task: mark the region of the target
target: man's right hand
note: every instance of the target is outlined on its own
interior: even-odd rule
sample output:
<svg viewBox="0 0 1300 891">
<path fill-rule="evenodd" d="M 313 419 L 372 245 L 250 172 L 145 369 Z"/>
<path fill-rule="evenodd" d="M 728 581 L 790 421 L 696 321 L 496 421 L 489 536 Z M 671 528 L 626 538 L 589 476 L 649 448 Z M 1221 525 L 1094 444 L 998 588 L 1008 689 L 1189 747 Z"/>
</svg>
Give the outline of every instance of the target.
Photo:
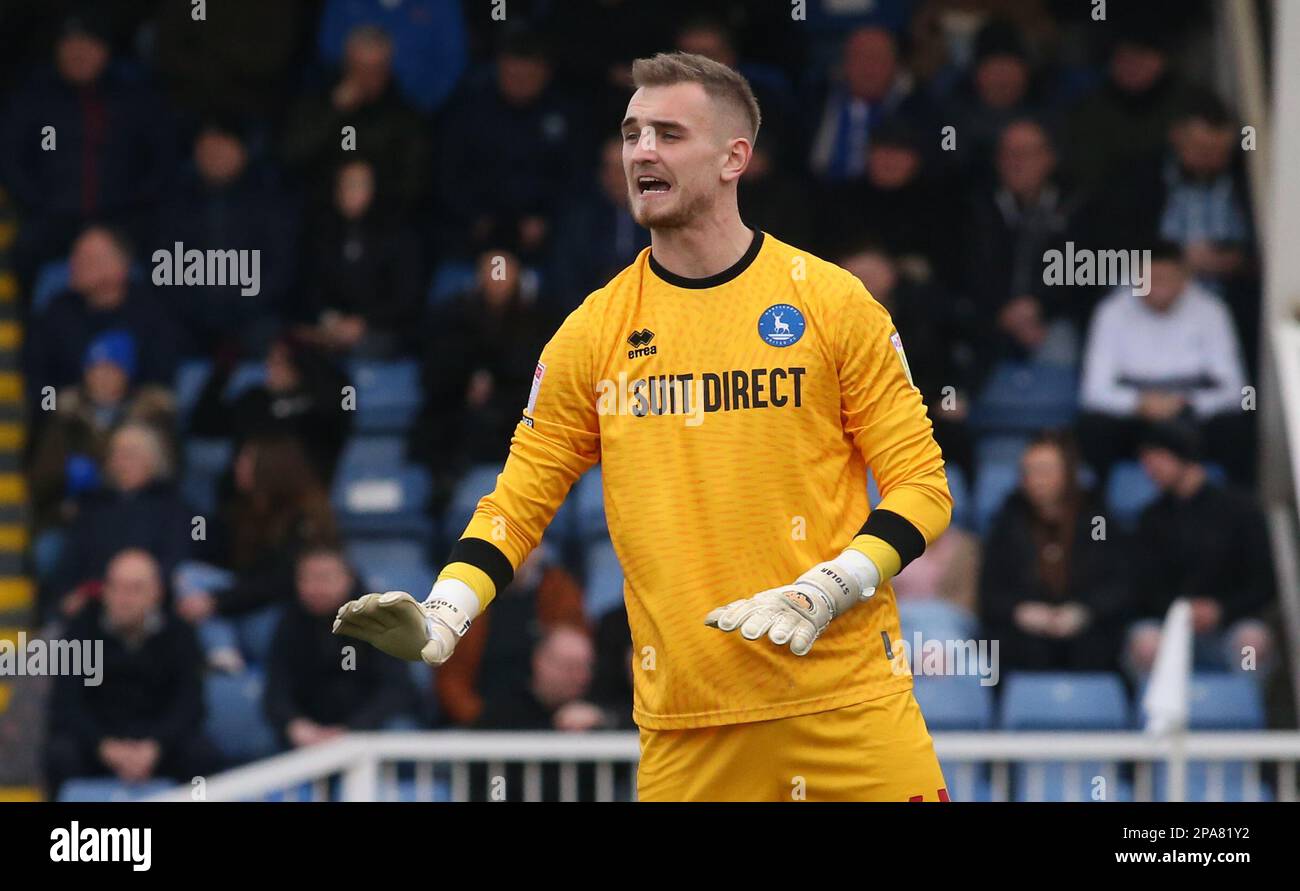
<svg viewBox="0 0 1300 891">
<path fill-rule="evenodd" d="M 339 608 L 332 632 L 364 640 L 387 654 L 409 661 L 421 660 L 431 665 L 441 664 L 450 657 L 458 641 L 468 629 L 472 617 L 448 598 L 440 597 L 437 583 L 424 603 L 417 602 L 409 593 L 398 591 L 368 594 Z"/>
</svg>

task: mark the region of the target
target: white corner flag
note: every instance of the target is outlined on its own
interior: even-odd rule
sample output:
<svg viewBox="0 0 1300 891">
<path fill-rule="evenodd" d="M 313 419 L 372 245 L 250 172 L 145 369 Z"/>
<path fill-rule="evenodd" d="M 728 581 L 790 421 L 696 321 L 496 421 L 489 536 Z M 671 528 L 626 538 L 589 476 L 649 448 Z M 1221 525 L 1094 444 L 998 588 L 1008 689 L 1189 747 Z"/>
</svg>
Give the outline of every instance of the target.
<svg viewBox="0 0 1300 891">
<path fill-rule="evenodd" d="M 1160 644 L 1142 704 L 1148 733 L 1165 734 L 1185 729 L 1188 717 L 1188 703 L 1192 648 L 1192 624 L 1190 603 L 1184 599 L 1178 599 L 1169 607 L 1163 626 Z"/>
</svg>

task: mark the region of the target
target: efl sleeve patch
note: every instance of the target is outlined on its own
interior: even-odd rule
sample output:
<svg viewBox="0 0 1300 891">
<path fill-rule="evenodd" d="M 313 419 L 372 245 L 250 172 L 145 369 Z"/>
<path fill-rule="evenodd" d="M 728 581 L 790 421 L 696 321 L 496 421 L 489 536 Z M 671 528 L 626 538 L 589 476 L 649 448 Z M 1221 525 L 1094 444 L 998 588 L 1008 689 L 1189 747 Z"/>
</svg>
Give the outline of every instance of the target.
<svg viewBox="0 0 1300 891">
<path fill-rule="evenodd" d="M 536 367 L 525 412 L 529 415 L 534 414 L 536 403 L 546 368 L 543 363 L 539 362 Z"/>
<path fill-rule="evenodd" d="M 897 353 L 904 369 L 907 379 L 914 388 L 915 386 L 909 364 L 899 334 L 895 332 L 890 335 L 890 341 Z M 537 380 L 534 381 L 534 391 L 536 390 Z"/>
</svg>

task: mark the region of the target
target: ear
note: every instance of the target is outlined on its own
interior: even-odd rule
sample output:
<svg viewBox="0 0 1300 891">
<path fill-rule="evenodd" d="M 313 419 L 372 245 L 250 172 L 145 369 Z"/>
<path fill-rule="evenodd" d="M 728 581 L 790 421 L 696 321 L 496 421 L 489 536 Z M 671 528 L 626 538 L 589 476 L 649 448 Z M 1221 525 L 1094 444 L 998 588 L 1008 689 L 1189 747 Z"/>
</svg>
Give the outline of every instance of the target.
<svg viewBox="0 0 1300 891">
<path fill-rule="evenodd" d="M 749 165 L 752 154 L 752 144 L 749 139 L 741 137 L 729 140 L 727 144 L 727 152 L 720 175 L 724 182 L 731 182 L 739 179 Z"/>
</svg>

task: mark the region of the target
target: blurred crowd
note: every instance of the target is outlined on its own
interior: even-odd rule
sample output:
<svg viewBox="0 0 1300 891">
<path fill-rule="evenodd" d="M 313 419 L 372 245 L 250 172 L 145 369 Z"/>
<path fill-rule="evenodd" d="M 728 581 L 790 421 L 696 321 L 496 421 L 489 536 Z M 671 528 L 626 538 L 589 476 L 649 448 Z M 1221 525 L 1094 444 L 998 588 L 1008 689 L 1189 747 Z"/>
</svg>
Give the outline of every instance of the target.
<svg viewBox="0 0 1300 891">
<path fill-rule="evenodd" d="M 1205 83 L 1209 16 L 1202 2 L 1111 3 L 1104 22 L 1085 4 L 1037 0 L 810 0 L 798 22 L 787 5 L 718 0 L 511 0 L 501 22 L 487 3 L 438 0 L 222 0 L 197 22 L 187 1 L 0 3 L 0 200 L 19 222 L 8 262 L 21 285 L 38 624 L 50 634 L 106 640 L 106 682 L 96 689 L 60 678 L 53 694 L 44 763 L 52 789 L 69 776 L 188 777 L 235 759 L 204 734 L 203 687 L 213 677 L 257 673 L 259 710 L 280 748 L 310 745 L 353 728 L 437 726 L 578 731 L 630 727 L 630 641 L 618 587 L 591 570 L 590 539 L 552 541 L 525 565 L 435 679 L 366 649 L 343 653 L 329 629 L 337 606 L 377 584 L 358 563 L 339 469 L 359 434 L 344 397 L 364 363 L 414 365 L 420 397 L 396 458 L 422 470 L 424 525 L 406 533 L 434 569 L 506 454 L 542 346 L 564 315 L 650 244 L 628 213 L 617 126 L 629 94 L 631 59 L 670 47 L 705 54 L 745 73 L 762 104 L 764 124 L 739 193 L 745 221 L 851 269 L 893 314 L 953 477 L 959 522 L 896 580 L 901 605 L 930 600 L 977 618 L 983 636 L 1000 639 L 1003 669 L 1148 671 L 1170 602 L 1192 599 L 1198 666 L 1236 671 L 1245 646 L 1271 665 L 1272 564 L 1264 518 L 1253 498 L 1259 278 L 1239 119 Z M 261 251 L 258 284 L 159 285 L 156 251 Z M 1150 251 L 1145 287 L 1043 276 L 1049 251 Z M 227 443 L 209 508 L 194 503 L 183 483 L 200 442 Z M 1020 391 L 1042 394 L 1041 415 L 987 409 Z M 205 369 L 197 387 L 180 385 L 191 367 Z"/>
</svg>

